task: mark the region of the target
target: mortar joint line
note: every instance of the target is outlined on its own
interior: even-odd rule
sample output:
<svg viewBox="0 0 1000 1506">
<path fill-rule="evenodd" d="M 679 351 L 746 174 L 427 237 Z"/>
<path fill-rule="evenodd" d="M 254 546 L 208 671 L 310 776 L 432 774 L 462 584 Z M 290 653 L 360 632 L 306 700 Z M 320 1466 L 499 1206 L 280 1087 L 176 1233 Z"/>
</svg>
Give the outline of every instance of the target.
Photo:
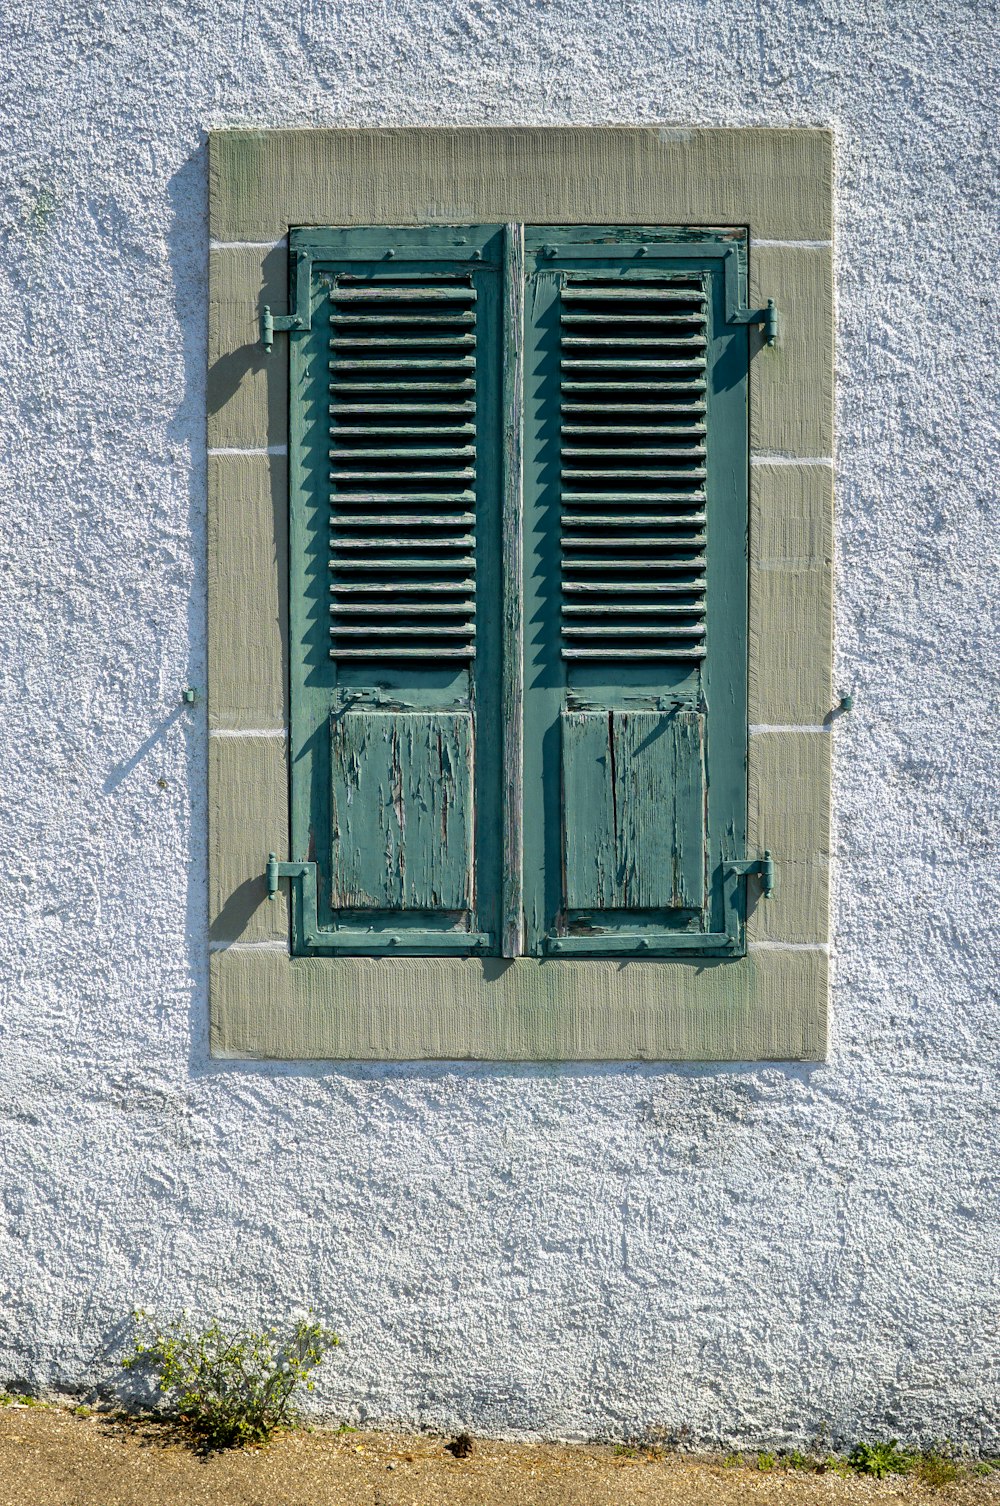
<svg viewBox="0 0 1000 1506">
<path fill-rule="evenodd" d="M 834 467 L 834 456 L 797 457 L 774 453 L 756 452 L 750 455 L 750 465 L 799 466 L 809 466 Z"/>
<path fill-rule="evenodd" d="M 220 241 L 210 238 L 209 247 L 211 251 L 218 251 L 248 249 L 269 250 L 278 249 L 287 245 L 287 235 L 276 240 L 268 241 Z"/>
<path fill-rule="evenodd" d="M 776 733 L 830 734 L 833 729 L 832 724 L 749 724 L 748 729 L 749 735 L 753 736 Z"/>
<path fill-rule="evenodd" d="M 207 453 L 210 457 L 227 456 L 285 456 L 288 452 L 287 444 L 262 447 L 208 447 Z"/>
<path fill-rule="evenodd" d="M 288 734 L 288 727 L 280 728 L 234 729 L 209 729 L 209 738 L 224 739 L 245 739 L 262 738 L 287 740 Z"/>
</svg>

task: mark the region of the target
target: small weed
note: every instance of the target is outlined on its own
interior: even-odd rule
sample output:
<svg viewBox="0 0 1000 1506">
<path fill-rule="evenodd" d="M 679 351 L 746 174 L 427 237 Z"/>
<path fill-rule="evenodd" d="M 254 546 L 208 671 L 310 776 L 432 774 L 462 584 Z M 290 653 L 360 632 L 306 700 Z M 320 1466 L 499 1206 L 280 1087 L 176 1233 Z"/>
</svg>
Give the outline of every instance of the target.
<svg viewBox="0 0 1000 1506">
<path fill-rule="evenodd" d="M 816 1464 L 798 1449 L 791 1449 L 784 1454 L 781 1461 L 787 1468 L 803 1470 L 814 1468 Z"/>
<path fill-rule="evenodd" d="M 917 1458 L 914 1469 L 915 1476 L 924 1484 L 933 1488 L 939 1488 L 957 1479 L 960 1473 L 958 1464 L 949 1453 L 935 1449 L 924 1452 Z"/>
<path fill-rule="evenodd" d="M 773 1453 L 760 1451 L 756 1454 L 756 1468 L 761 1472 L 770 1472 L 774 1470 L 777 1462 L 775 1455 Z"/>
<path fill-rule="evenodd" d="M 339 1343 L 337 1336 L 314 1321 L 300 1320 L 284 1340 L 277 1331 L 225 1333 L 216 1321 L 202 1331 L 192 1330 L 183 1317 L 159 1327 L 141 1310 L 133 1315 L 138 1329 L 134 1349 L 124 1362 L 125 1369 L 145 1369 L 153 1375 L 159 1390 L 177 1417 L 210 1449 L 266 1443 L 276 1432 L 298 1421 L 292 1395 L 301 1386 L 313 1389 L 311 1373 L 322 1361 L 327 1351 Z"/>
<path fill-rule="evenodd" d="M 638 1451 L 634 1446 L 626 1444 L 620 1443 L 613 1446 L 612 1452 L 615 1457 L 628 1458 L 638 1458 Z"/>
<path fill-rule="evenodd" d="M 741 1453 L 732 1452 L 726 1455 L 723 1461 L 723 1468 L 738 1468 L 743 1466 L 745 1461 Z"/>
<path fill-rule="evenodd" d="M 894 1439 L 888 1442 L 870 1443 L 858 1442 L 847 1456 L 847 1463 L 855 1473 L 881 1479 L 893 1474 L 907 1474 L 914 1468 L 917 1456 L 898 1447 Z"/>
<path fill-rule="evenodd" d="M 978 1462 L 972 1466 L 971 1473 L 978 1478 L 983 1478 L 987 1477 L 995 1472 L 1000 1472 L 1000 1460 L 989 1461 L 985 1460 Z"/>
<path fill-rule="evenodd" d="M 93 1409 L 85 1404 L 79 1404 L 71 1409 L 73 1415 L 82 1419 L 87 1419 L 93 1415 Z"/>
<path fill-rule="evenodd" d="M 29 1394 L 5 1393 L 0 1393 L 0 1405 L 7 1406 L 15 1406 L 35 1408 L 45 1408 L 51 1404 Z"/>
</svg>

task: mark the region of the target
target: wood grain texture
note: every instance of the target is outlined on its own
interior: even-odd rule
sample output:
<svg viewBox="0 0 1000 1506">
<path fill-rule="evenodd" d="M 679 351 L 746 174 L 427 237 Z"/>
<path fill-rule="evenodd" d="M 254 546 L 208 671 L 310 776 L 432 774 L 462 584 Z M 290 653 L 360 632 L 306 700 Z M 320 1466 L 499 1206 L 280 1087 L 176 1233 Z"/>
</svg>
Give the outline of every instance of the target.
<svg viewBox="0 0 1000 1506">
<path fill-rule="evenodd" d="M 208 327 L 207 440 L 209 447 L 260 447 L 287 443 L 288 352 L 285 339 L 278 340 L 269 356 L 259 342 L 259 313 L 265 301 L 275 314 L 287 312 L 287 248 L 281 247 L 270 250 L 238 249 L 212 250 L 209 254 L 209 322 Z"/>
<path fill-rule="evenodd" d="M 705 837 L 704 718 L 695 712 L 612 711 L 562 713 L 561 722 L 563 780 L 565 901 L 569 910 L 701 909 L 704 903 Z"/>
<path fill-rule="evenodd" d="M 510 962 L 439 958 L 294 959 L 264 950 L 219 952 L 211 959 L 212 995 L 211 1048 L 214 1056 L 258 1059 L 597 1061 L 720 1060 L 821 1060 L 826 1050 L 827 957 L 822 951 L 759 951 L 737 961 L 687 963 L 517 959 Z"/>
<path fill-rule="evenodd" d="M 524 942 L 523 880 L 524 845 L 523 822 L 523 723 L 524 695 L 523 588 L 523 392 L 524 332 L 524 241 L 522 224 L 505 226 L 503 304 L 504 316 L 501 541 L 502 641 L 501 645 L 502 793 L 502 821 L 503 825 L 501 950 L 503 957 L 514 958 L 522 954 Z"/>
<path fill-rule="evenodd" d="M 260 455 L 214 455 L 208 457 L 208 640 L 209 726 L 214 729 L 283 729 L 287 724 L 287 623 L 288 619 L 287 466 L 285 458 Z"/>
<path fill-rule="evenodd" d="M 274 240 L 295 224 L 536 223 L 747 224 L 756 236 L 777 239 L 826 239 L 831 235 L 833 133 L 817 128 L 691 128 L 655 127 L 423 128 L 213 132 L 209 139 L 210 232 L 218 241 Z"/>
<path fill-rule="evenodd" d="M 472 842 L 473 838 L 472 717 L 469 713 L 387 712 L 357 710 L 331 716 L 331 904 L 336 908 L 385 910 L 468 911 L 472 905 Z"/>
<path fill-rule="evenodd" d="M 748 923 L 748 939 L 803 944 L 827 942 L 829 935 L 830 804 L 832 737 L 822 733 L 779 732 L 756 735 L 750 739 L 748 769 L 748 820 L 749 848 L 753 851 L 771 850 L 777 867 L 778 887 L 770 900 L 761 900 L 756 882 L 748 892 L 751 908 Z"/>
<path fill-rule="evenodd" d="M 821 724 L 833 705 L 832 666 L 833 605 L 833 471 L 826 466 L 752 466 L 750 480 L 749 715 L 751 724 L 809 725 Z"/>
<path fill-rule="evenodd" d="M 281 738 L 210 738 L 209 751 L 209 933 L 211 941 L 289 941 L 289 920 L 285 891 L 271 901 L 267 898 L 264 871 L 268 851 L 284 853 L 288 848 L 287 763 L 285 744 Z"/>
<path fill-rule="evenodd" d="M 806 457 L 832 456 L 834 439 L 833 364 L 834 339 L 833 258 L 832 248 L 754 247 L 751 241 L 750 268 L 750 303 L 757 308 L 773 297 L 779 310 L 780 331 L 777 345 L 766 348 L 756 327 L 751 334 L 750 432 L 752 450 Z"/>
</svg>

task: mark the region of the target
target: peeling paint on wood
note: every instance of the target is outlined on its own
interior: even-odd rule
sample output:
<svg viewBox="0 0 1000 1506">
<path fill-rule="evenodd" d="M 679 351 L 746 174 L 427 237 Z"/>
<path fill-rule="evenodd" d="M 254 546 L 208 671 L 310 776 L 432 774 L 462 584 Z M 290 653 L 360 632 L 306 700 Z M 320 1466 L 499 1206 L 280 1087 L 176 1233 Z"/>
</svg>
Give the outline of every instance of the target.
<svg viewBox="0 0 1000 1506">
<path fill-rule="evenodd" d="M 570 910 L 700 909 L 704 904 L 705 835 L 704 716 L 695 712 L 611 712 L 565 712 L 561 717 L 564 805 L 565 903 Z"/>
<path fill-rule="evenodd" d="M 332 902 L 336 907 L 350 909 L 464 911 L 471 907 L 472 789 L 472 717 L 466 714 L 349 711 L 330 717 L 331 750 Z"/>
</svg>

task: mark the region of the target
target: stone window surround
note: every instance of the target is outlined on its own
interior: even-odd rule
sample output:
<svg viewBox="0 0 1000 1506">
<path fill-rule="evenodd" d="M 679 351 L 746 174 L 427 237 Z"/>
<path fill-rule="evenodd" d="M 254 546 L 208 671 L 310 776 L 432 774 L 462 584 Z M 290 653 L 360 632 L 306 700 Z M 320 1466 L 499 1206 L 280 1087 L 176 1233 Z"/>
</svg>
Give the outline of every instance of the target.
<svg viewBox="0 0 1000 1506">
<path fill-rule="evenodd" d="M 814 128 L 502 128 L 221 131 L 210 136 L 208 467 L 209 601 L 209 923 L 211 1054 L 233 1059 L 818 1060 L 825 1056 L 829 957 L 829 816 L 832 728 L 833 268 L 831 133 Z M 766 903 L 750 890 L 746 958 L 631 961 L 444 958 L 291 958 L 286 895 L 267 901 L 263 873 L 267 852 L 288 855 L 287 694 L 287 339 L 280 335 L 269 358 L 256 340 L 260 304 L 286 311 L 288 228 L 295 226 L 507 222 L 746 225 L 750 236 L 750 301 L 777 300 L 780 344 L 769 351 L 752 335 L 750 381 L 749 852 L 771 848 L 777 864 L 778 892 Z"/>
</svg>

